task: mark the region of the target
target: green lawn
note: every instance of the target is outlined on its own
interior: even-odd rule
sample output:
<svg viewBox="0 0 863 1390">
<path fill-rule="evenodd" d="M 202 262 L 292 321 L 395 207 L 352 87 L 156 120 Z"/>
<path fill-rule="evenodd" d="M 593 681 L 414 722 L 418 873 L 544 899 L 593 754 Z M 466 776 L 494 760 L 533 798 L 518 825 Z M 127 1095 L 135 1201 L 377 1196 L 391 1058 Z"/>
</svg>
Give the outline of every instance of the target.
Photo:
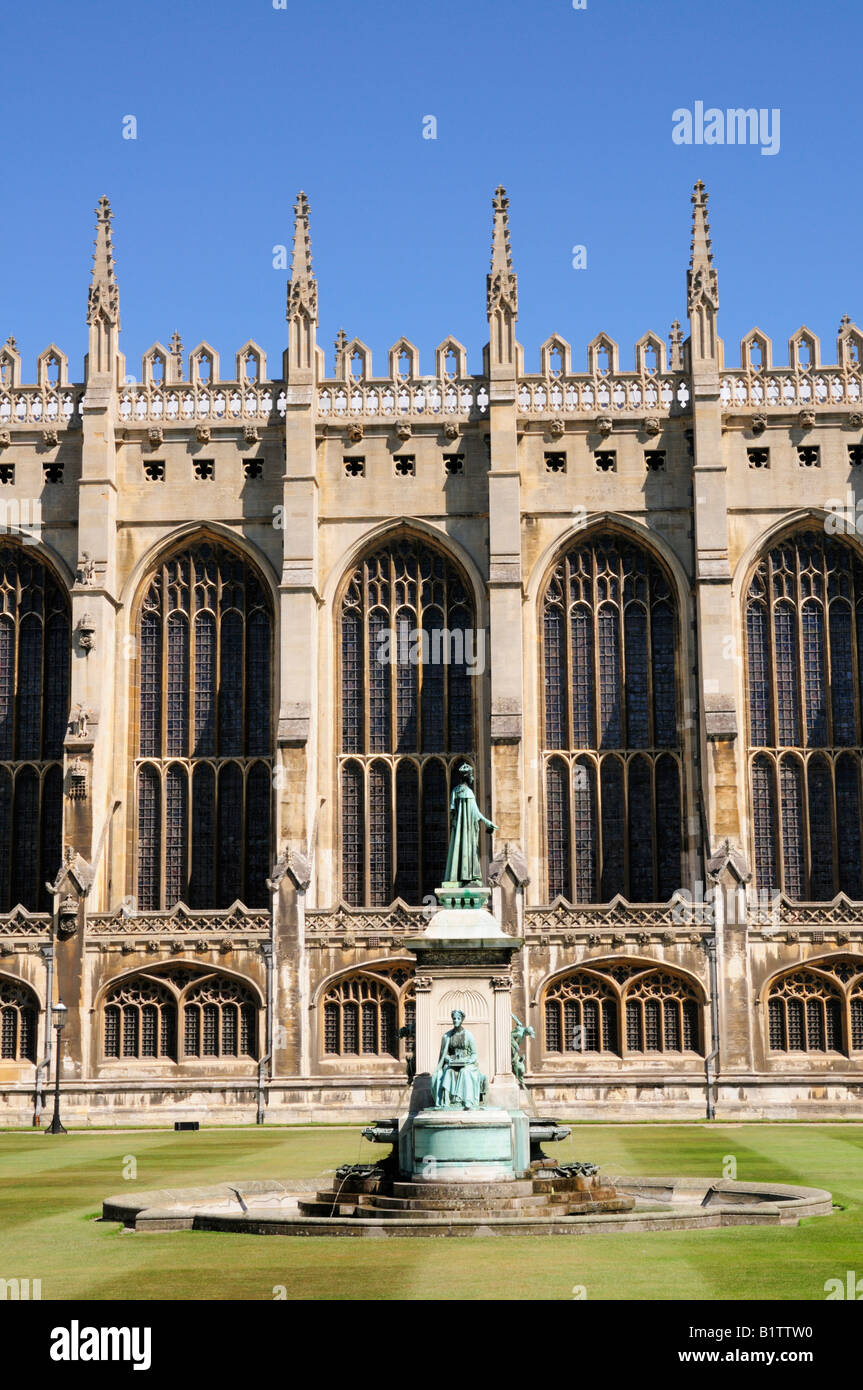
<svg viewBox="0 0 863 1390">
<path fill-rule="evenodd" d="M 863 1277 L 863 1124 L 730 1125 L 578 1126 L 568 1143 L 554 1146 L 555 1157 L 598 1160 L 609 1172 L 722 1176 L 727 1155 L 736 1159 L 737 1177 L 826 1186 L 842 1209 L 829 1218 L 810 1218 L 800 1228 L 735 1228 L 716 1231 L 544 1238 L 387 1240 L 265 1237 L 212 1233 L 134 1234 L 93 1220 L 105 1195 L 132 1188 L 147 1189 L 247 1178 L 312 1178 L 347 1162 L 381 1156 L 352 1128 L 210 1130 L 188 1135 L 152 1130 L 85 1132 L 53 1137 L 40 1133 L 0 1132 L 0 1278 L 41 1278 L 43 1299 L 271 1299 L 280 1284 L 291 1298 L 355 1299 L 572 1298 L 574 1285 L 585 1286 L 588 1299 L 824 1299 L 824 1282 L 854 1269 Z M 123 1180 L 129 1155 L 138 1163 L 135 1183 Z"/>
</svg>

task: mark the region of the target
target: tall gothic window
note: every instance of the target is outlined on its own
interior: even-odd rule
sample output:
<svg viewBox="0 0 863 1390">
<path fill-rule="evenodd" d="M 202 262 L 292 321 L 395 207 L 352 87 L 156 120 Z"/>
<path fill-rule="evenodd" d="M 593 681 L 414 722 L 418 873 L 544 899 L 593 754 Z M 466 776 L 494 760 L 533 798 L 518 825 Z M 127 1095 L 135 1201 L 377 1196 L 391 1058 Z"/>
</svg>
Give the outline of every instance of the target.
<svg viewBox="0 0 863 1390">
<path fill-rule="evenodd" d="M 746 608 L 749 744 L 754 859 L 758 889 L 781 890 L 794 900 L 830 900 L 841 890 L 854 899 L 863 899 L 863 858 L 861 852 L 861 772 L 863 660 L 863 564 L 849 545 L 812 528 L 798 532 L 771 549 L 760 563 L 750 583 Z"/>
<path fill-rule="evenodd" d="M 258 1027 L 259 1005 L 251 989 L 235 979 L 216 972 L 180 966 L 139 973 L 122 980 L 107 993 L 103 1007 L 103 1051 L 106 1060 L 147 1060 L 178 1061 L 214 1058 L 255 1059 L 258 1054 Z"/>
<path fill-rule="evenodd" d="M 678 974 L 637 962 L 620 961 L 576 969 L 553 981 L 546 991 L 544 1001 L 545 1051 L 551 1054 L 601 1053 L 625 1056 L 635 1053 L 703 1053 L 702 1024 L 703 1000 L 692 983 Z"/>
<path fill-rule="evenodd" d="M 334 982 L 324 995 L 321 1011 L 323 1056 L 363 1056 L 383 1058 L 398 1058 L 400 1054 L 399 1030 L 414 1024 L 415 1012 L 413 973 L 407 967 L 383 967 L 373 973 L 365 971 L 343 977 Z"/>
<path fill-rule="evenodd" d="M 36 997 L 29 988 L 22 984 L 7 978 L 0 978 L 0 1061 L 36 1063 L 38 1006 Z"/>
<path fill-rule="evenodd" d="M 227 546 L 201 542 L 164 560 L 149 583 L 139 617 L 139 719 L 136 770 L 137 850 L 137 895 L 139 909 L 169 908 L 181 901 L 194 908 L 229 907 L 237 898 L 252 908 L 267 904 L 266 878 L 270 868 L 272 779 L 271 690 L 272 615 L 268 595 L 252 566 Z"/>
<path fill-rule="evenodd" d="M 768 1046 L 771 1052 L 837 1052 L 849 1056 L 859 1055 L 863 1050 L 863 959 L 836 957 L 816 960 L 788 971 L 774 979 L 768 988 L 767 999 Z"/>
<path fill-rule="evenodd" d="M 548 897 L 580 902 L 610 901 L 618 892 L 632 902 L 668 901 L 681 882 L 681 747 L 676 700 L 677 619 L 673 594 L 662 569 L 643 549 L 614 535 L 602 535 L 572 547 L 556 565 L 545 591 L 542 614 L 542 654 L 545 698 L 543 767 L 545 777 Z"/>
<path fill-rule="evenodd" d="M 343 899 L 355 905 L 386 905 L 398 896 L 415 905 L 442 882 L 448 842 L 448 806 L 451 784 L 460 780 L 456 770 L 463 757 L 474 763 L 474 709 L 472 672 L 481 670 L 483 652 L 476 642 L 474 607 L 465 582 L 453 563 L 418 539 L 406 538 L 388 543 L 364 558 L 351 576 L 342 602 L 340 619 L 341 739 L 339 765 L 341 812 L 341 879 Z"/>
<path fill-rule="evenodd" d="M 0 912 L 20 904 L 30 911 L 48 911 L 50 904 L 45 884 L 56 877 L 61 859 L 63 792 L 63 747 L 69 713 L 70 627 L 67 597 L 46 566 L 27 547 L 5 544 L 0 545 Z"/>
</svg>

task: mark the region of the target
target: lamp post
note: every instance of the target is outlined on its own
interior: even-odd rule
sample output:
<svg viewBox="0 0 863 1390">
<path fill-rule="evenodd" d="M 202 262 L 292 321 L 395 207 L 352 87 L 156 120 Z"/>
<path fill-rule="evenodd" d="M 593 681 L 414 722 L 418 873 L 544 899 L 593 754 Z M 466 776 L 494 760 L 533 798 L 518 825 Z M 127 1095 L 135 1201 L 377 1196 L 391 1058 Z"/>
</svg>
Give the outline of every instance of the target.
<svg viewBox="0 0 863 1390">
<path fill-rule="evenodd" d="M 65 1025 L 67 1010 L 62 1001 L 58 1001 L 52 1008 L 52 1023 L 56 1030 L 55 1069 L 54 1108 L 52 1121 L 45 1134 L 63 1134 L 67 1132 L 60 1120 L 60 1073 L 61 1051 L 61 1034 Z"/>
</svg>

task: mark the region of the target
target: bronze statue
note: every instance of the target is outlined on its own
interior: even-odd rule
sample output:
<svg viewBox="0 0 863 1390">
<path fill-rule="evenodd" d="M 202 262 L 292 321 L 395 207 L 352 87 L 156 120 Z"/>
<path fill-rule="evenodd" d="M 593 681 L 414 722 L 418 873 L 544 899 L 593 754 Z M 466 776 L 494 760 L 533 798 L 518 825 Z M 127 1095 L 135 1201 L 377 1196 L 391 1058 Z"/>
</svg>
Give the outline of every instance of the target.
<svg viewBox="0 0 863 1390">
<path fill-rule="evenodd" d="M 499 828 L 479 811 L 473 788 L 473 768 L 464 762 L 459 769 L 464 780 L 453 789 L 450 804 L 450 818 L 451 830 L 445 876 L 446 883 L 467 886 L 480 886 L 482 882 L 479 853 L 479 832 L 481 823 L 493 831 Z"/>
</svg>

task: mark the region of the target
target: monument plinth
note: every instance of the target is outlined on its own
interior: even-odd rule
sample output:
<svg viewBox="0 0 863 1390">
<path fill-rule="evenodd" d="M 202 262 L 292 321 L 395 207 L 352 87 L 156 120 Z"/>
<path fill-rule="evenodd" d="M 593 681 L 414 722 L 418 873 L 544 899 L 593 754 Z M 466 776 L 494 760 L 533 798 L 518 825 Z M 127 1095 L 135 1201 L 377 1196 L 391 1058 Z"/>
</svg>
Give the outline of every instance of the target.
<svg viewBox="0 0 863 1390">
<path fill-rule="evenodd" d="M 435 892 L 439 906 L 422 934 L 407 940 L 404 947 L 416 956 L 415 1072 L 408 1106 L 399 1120 L 399 1163 L 402 1174 L 418 1182 L 476 1182 L 515 1179 L 530 1170 L 529 1122 L 521 1103 L 522 1093 L 512 1068 L 511 959 L 524 942 L 505 933 L 487 907 L 491 891 L 480 882 L 478 843 L 480 824 L 495 828 L 479 811 L 471 786 L 472 770 L 463 764 L 464 782 L 454 789 L 451 802 L 451 833 L 445 880 Z"/>
</svg>

